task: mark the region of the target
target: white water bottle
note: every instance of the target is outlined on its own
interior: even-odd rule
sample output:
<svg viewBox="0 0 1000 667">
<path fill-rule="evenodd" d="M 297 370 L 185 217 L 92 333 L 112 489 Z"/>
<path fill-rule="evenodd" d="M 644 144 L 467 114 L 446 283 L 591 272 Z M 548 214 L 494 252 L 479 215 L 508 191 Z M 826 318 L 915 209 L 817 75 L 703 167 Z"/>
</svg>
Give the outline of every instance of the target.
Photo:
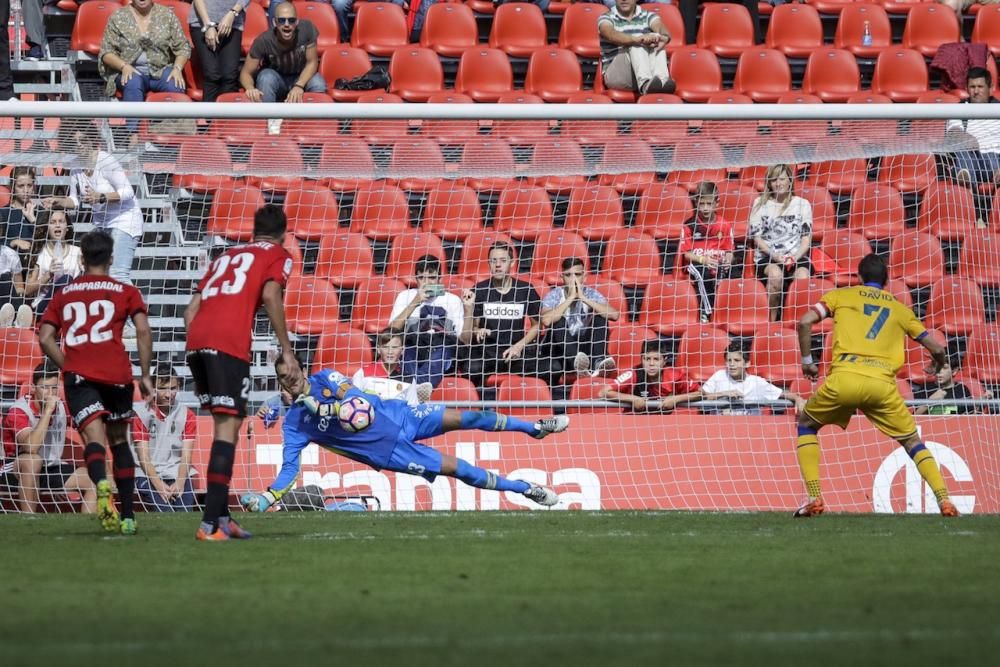
<svg viewBox="0 0 1000 667">
<path fill-rule="evenodd" d="M 869 21 L 865 21 L 863 27 L 863 33 L 861 42 L 863 47 L 868 47 L 872 46 L 873 40 Z"/>
<path fill-rule="evenodd" d="M 53 277 L 58 277 L 64 274 L 66 270 L 65 263 L 65 256 L 64 245 L 61 240 L 57 240 L 54 245 L 52 256 L 52 269 Z"/>
</svg>

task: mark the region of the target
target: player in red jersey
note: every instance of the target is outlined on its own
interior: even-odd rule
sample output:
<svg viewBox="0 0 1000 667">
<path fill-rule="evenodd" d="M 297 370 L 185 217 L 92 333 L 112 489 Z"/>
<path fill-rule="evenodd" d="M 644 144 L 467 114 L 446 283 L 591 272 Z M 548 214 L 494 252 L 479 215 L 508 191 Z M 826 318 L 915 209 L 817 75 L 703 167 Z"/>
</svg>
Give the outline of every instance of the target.
<svg viewBox="0 0 1000 667">
<path fill-rule="evenodd" d="M 84 453 L 88 474 L 97 489 L 97 515 L 105 529 L 130 535 L 136 531 L 133 507 L 135 462 L 128 441 L 128 429 L 133 415 L 133 379 L 131 363 L 121 335 L 126 322 L 130 317 L 135 326 L 141 372 L 140 389 L 145 398 L 153 393 L 150 369 L 152 354 L 152 338 L 145 304 L 138 289 L 108 276 L 112 260 L 113 239 L 106 232 L 95 231 L 85 234 L 80 243 L 85 272 L 53 297 L 41 320 L 39 339 L 42 350 L 62 370 L 66 401 L 74 423 L 86 442 Z M 114 507 L 110 485 L 106 478 L 105 451 L 109 444 L 113 458 L 113 472 L 121 507 L 121 520 Z M 62 347 L 55 337 L 61 333 Z"/>
<path fill-rule="evenodd" d="M 195 537 L 200 540 L 246 539 L 252 536 L 229 517 L 228 496 L 239 429 L 245 417 L 250 386 L 250 353 L 255 314 L 262 303 L 281 347 L 285 363 L 299 365 L 291 349 L 283 308 L 283 290 L 292 268 L 292 259 L 282 245 L 287 225 L 286 217 L 280 206 L 266 205 L 256 211 L 254 219 L 254 237 L 251 243 L 230 248 L 210 264 L 184 314 L 187 331 L 187 359 L 201 407 L 213 413 L 214 435 L 208 467 L 206 496 L 203 519 Z"/>
</svg>

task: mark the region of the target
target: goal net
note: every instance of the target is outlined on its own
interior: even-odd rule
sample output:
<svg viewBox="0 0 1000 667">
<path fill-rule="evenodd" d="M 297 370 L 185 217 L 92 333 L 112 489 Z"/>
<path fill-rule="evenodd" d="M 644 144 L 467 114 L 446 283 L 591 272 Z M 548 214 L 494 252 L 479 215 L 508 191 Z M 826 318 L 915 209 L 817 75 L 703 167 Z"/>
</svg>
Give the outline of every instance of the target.
<svg viewBox="0 0 1000 667">
<path fill-rule="evenodd" d="M 571 429 L 540 442 L 516 433 L 460 432 L 429 443 L 483 467 L 555 488 L 565 509 L 787 510 L 805 496 L 796 461 L 795 397 L 808 398 L 818 385 L 802 378 L 795 322 L 830 289 L 857 283 L 857 262 L 872 251 L 888 259 L 891 279 L 886 289 L 915 312 L 947 348 L 956 384 L 928 373 L 926 352 L 911 343 L 897 383 L 962 512 L 1000 512 L 1000 425 L 991 398 L 1000 383 L 1000 325 L 996 321 L 1000 280 L 1000 199 L 994 199 L 993 174 L 969 161 L 969 136 L 986 146 L 1000 145 L 1000 122 L 976 114 L 980 105 L 733 106 L 641 105 L 300 105 L 292 106 L 156 104 L 134 106 L 143 116 L 107 118 L 105 108 L 32 104 L 16 117 L 0 118 L 1 205 L 36 211 L 38 223 L 19 226 L 28 243 L 3 258 L 19 258 L 29 294 L 13 275 L 6 302 L 33 308 L 52 286 L 53 237 L 44 200 L 67 195 L 72 169 L 92 166 L 63 140 L 67 127 L 83 126 L 121 166 L 144 221 L 130 276 L 150 307 L 156 365 L 170 367 L 180 382 L 176 402 L 198 412 L 184 356 L 183 312 L 209 260 L 228 246 L 251 240 L 254 212 L 267 202 L 282 206 L 289 220 L 285 245 L 295 262 L 284 300 L 295 347 L 310 370 L 391 372 L 391 378 L 435 384 L 431 400 L 532 418 L 557 412 L 571 414 Z M 905 453 L 858 414 L 845 432 L 831 426 L 820 433 L 824 495 L 833 511 L 936 512 L 936 503 Z M 299 484 L 316 484 L 330 497 L 375 497 L 382 509 L 509 509 L 530 504 L 521 497 L 371 469 L 312 446 L 305 453 Z M 263 490 L 281 465 L 280 420 L 251 416 L 238 450 L 233 491 Z M 0 368 L 4 416 L 22 396 L 33 406 L 32 371 L 42 359 L 33 328 L 6 319 Z M 258 316 L 253 343 L 251 409 L 275 407 L 274 340 L 265 316 Z M 0 490 L 4 508 L 19 510 L 15 432 L 4 428 L 5 474 Z M 194 490 L 203 490 L 212 419 L 199 413 L 191 458 Z M 67 214 L 73 230 L 60 249 L 108 218 L 100 206 L 83 202 Z M 813 353 L 825 375 L 831 360 L 830 320 L 814 328 Z M 78 494 L 42 488 L 41 511 L 79 509 Z M 82 462 L 79 440 L 70 427 L 66 447 L 45 462 Z M 673 403 L 706 383 L 719 397 Z M 125 341 L 137 364 L 134 339 Z"/>
</svg>

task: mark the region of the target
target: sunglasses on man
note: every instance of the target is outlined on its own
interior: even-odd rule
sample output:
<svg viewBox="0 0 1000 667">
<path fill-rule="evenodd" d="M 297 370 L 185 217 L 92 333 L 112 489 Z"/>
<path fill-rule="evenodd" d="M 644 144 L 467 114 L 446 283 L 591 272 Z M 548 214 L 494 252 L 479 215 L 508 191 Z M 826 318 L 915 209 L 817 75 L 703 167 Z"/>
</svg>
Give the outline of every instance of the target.
<svg viewBox="0 0 1000 667">
<path fill-rule="evenodd" d="M 297 17 L 275 17 L 274 21 L 276 25 L 295 25 L 298 21 Z"/>
</svg>

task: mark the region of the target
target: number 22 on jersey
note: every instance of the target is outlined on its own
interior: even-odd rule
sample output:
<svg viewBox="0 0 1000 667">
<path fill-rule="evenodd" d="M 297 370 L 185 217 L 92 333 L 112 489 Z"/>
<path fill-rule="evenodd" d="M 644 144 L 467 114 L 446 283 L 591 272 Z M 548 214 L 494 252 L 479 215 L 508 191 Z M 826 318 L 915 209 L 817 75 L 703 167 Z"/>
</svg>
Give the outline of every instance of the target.
<svg viewBox="0 0 1000 667">
<path fill-rule="evenodd" d="M 111 340 L 114 336 L 109 327 L 115 313 L 115 307 L 113 302 L 109 300 L 97 300 L 87 303 L 76 301 L 68 302 L 64 305 L 62 314 L 63 320 L 70 323 L 65 338 L 65 345 L 73 347 L 87 343 L 97 344 Z M 85 328 L 91 318 L 98 318 L 89 329 Z"/>
<path fill-rule="evenodd" d="M 209 268 L 211 276 L 205 284 L 201 295 L 203 299 L 208 299 L 219 294 L 232 295 L 240 293 L 246 283 L 247 275 L 254 262 L 255 256 L 251 253 L 244 252 L 233 255 L 223 254 L 213 261 Z"/>
</svg>

